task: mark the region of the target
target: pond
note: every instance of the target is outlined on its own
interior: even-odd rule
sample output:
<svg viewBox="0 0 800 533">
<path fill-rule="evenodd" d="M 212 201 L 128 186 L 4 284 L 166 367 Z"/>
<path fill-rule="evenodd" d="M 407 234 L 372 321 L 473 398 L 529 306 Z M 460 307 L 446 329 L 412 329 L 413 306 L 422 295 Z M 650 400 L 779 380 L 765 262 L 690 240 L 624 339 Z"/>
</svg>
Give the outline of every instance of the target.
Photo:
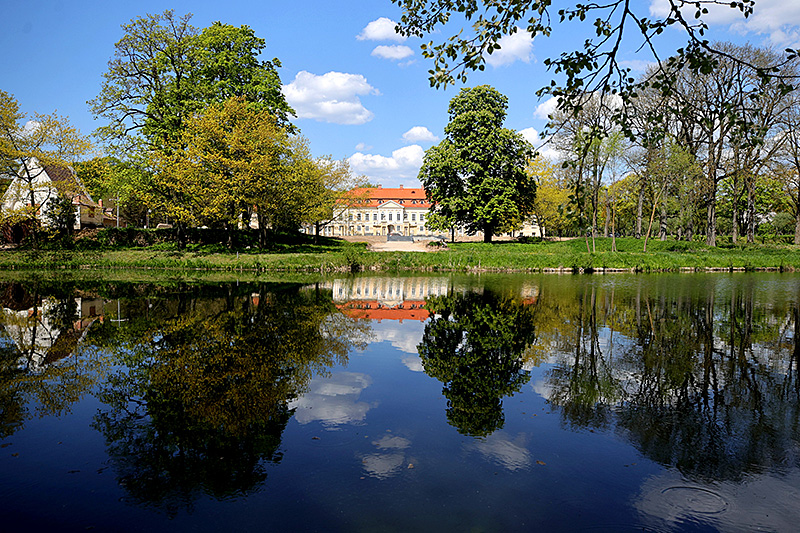
<svg viewBox="0 0 800 533">
<path fill-rule="evenodd" d="M 573 275 L 357 277 L 300 281 L 167 282 L 0 280 L 0 512 L 5 530 L 110 531 L 690 531 L 795 530 L 800 520 L 800 275 L 777 274 Z"/>
</svg>

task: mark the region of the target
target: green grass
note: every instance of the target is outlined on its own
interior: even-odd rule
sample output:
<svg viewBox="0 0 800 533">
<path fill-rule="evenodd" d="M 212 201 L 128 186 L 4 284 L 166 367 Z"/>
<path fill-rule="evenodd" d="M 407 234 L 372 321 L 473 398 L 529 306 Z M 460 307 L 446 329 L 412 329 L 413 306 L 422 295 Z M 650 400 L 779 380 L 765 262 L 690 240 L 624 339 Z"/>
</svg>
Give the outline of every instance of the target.
<svg viewBox="0 0 800 533">
<path fill-rule="evenodd" d="M 341 272 L 360 270 L 372 271 L 535 272 L 555 269 L 570 271 L 600 271 L 614 269 L 642 272 L 677 271 L 684 268 L 695 270 L 717 269 L 758 270 L 765 269 L 800 270 L 800 247 L 792 245 L 730 245 L 713 248 L 699 242 L 665 241 L 652 240 L 648 242 L 648 253 L 641 252 L 643 241 L 631 238 L 618 238 L 616 252 L 611 252 L 611 239 L 595 239 L 596 252 L 587 252 L 584 239 L 524 244 L 514 242 L 450 244 L 447 249 L 433 253 L 413 252 L 369 252 L 363 243 L 352 244 L 330 239 L 321 244 L 306 243 L 277 245 L 268 252 L 252 249 L 229 252 L 218 245 L 194 246 L 181 251 L 172 246 L 82 251 L 0 251 L 0 268 L 8 270 L 41 269 L 115 269 L 236 272 Z"/>
</svg>

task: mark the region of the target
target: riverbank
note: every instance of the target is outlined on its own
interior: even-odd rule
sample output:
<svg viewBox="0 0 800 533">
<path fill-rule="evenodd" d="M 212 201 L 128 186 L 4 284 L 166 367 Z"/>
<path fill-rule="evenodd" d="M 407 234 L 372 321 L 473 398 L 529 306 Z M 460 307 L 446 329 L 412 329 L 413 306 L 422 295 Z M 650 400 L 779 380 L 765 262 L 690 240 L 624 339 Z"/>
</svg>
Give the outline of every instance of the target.
<svg viewBox="0 0 800 533">
<path fill-rule="evenodd" d="M 587 252 L 585 240 L 579 239 L 569 241 L 522 244 L 517 242 L 479 243 L 454 243 L 430 253 L 407 251 L 369 251 L 366 243 L 331 242 L 321 245 L 282 246 L 279 250 L 268 252 L 258 250 L 220 251 L 219 247 L 207 248 L 198 247 L 181 251 L 162 247 L 113 249 L 84 251 L 64 250 L 46 251 L 24 250 L 0 250 L 0 268 L 7 270 L 44 269 L 152 269 L 190 271 L 287 272 L 402 271 L 465 272 L 533 272 L 582 273 L 605 272 L 747 271 L 768 270 L 791 271 L 800 270 L 800 247 L 792 245 L 743 245 L 712 248 L 698 242 L 668 241 L 650 241 L 647 253 L 641 252 L 642 240 L 621 237 L 617 242 L 618 252 L 611 252 L 611 239 L 597 239 L 594 253 Z"/>
</svg>

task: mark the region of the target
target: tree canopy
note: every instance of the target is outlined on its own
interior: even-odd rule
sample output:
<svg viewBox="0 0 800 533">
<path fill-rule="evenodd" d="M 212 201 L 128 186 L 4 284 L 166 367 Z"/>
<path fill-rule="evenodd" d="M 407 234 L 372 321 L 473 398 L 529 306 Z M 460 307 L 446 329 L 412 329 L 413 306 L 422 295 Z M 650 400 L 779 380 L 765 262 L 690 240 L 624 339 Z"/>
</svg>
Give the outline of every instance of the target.
<svg viewBox="0 0 800 533">
<path fill-rule="evenodd" d="M 162 148 L 178 136 L 187 117 L 213 103 L 219 103 L 231 97 L 245 97 L 253 107 L 271 114 L 281 126 L 291 129 L 290 118 L 294 113 L 282 95 L 280 78 L 277 72 L 280 63 L 277 59 L 262 61 L 257 58 L 265 47 L 265 41 L 257 37 L 249 26 L 235 27 L 217 22 L 201 31 L 189 24 L 192 15 L 177 17 L 171 9 L 162 14 L 148 15 L 134 19 L 122 27 L 126 34 L 115 46 L 114 56 L 109 62 L 100 94 L 89 102 L 95 117 L 108 119 L 109 123 L 98 129 L 99 136 L 113 146 L 126 152 L 145 146 L 149 148 Z"/>
<path fill-rule="evenodd" d="M 501 127 L 506 116 L 507 98 L 492 87 L 484 85 L 463 90 L 451 100 L 449 108 L 450 121 L 445 128 L 445 140 L 426 151 L 419 177 L 433 206 L 427 223 L 430 228 L 449 229 L 462 224 L 471 235 L 482 230 L 485 242 L 490 242 L 493 234 L 517 228 L 532 211 L 535 194 L 535 182 L 525 171 L 525 167 L 533 152 L 532 146 L 517 132 Z"/>
</svg>

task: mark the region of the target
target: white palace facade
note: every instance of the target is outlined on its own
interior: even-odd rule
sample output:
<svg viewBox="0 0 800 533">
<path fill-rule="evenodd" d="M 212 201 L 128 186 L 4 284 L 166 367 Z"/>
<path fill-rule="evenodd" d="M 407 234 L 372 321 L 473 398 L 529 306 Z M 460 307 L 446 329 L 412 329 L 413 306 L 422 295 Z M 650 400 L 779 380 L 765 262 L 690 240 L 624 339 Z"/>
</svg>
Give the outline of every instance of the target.
<svg viewBox="0 0 800 533">
<path fill-rule="evenodd" d="M 361 189 L 354 191 L 353 200 L 345 207 L 336 210 L 334 219 L 321 230 L 321 235 L 334 236 L 366 236 L 399 235 L 417 237 L 449 237 L 449 233 L 431 230 L 426 226 L 427 217 L 431 207 L 423 188 L 384 188 L 379 186 L 375 188 Z M 514 232 L 514 236 L 541 236 L 540 227 L 534 223 L 525 223 L 521 230 Z M 463 228 L 456 231 L 456 235 L 461 236 L 465 235 Z M 305 228 L 307 232 L 313 232 L 313 228 Z"/>
</svg>

